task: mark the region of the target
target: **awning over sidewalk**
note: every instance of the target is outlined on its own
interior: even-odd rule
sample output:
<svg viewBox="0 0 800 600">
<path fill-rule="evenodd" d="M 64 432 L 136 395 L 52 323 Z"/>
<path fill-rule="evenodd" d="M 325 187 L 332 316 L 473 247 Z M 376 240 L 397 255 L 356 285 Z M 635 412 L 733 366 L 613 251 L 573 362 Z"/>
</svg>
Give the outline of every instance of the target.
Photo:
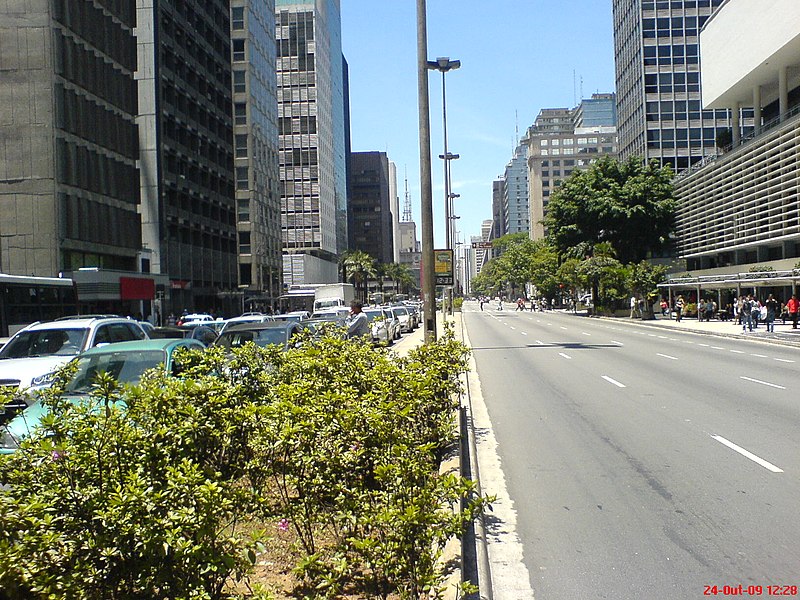
<svg viewBox="0 0 800 600">
<path fill-rule="evenodd" d="M 671 290 L 675 288 L 686 289 L 694 288 L 709 289 L 723 289 L 774 286 L 792 286 L 793 291 L 800 279 L 800 268 L 786 271 L 767 271 L 725 274 L 691 277 L 670 277 L 664 282 L 659 283 L 657 287 Z"/>
</svg>

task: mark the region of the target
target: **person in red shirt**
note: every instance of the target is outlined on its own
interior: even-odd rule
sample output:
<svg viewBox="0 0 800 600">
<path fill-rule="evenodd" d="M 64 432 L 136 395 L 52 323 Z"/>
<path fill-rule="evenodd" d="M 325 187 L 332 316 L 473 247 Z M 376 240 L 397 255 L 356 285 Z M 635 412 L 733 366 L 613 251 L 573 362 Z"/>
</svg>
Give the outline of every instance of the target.
<svg viewBox="0 0 800 600">
<path fill-rule="evenodd" d="M 798 320 L 798 313 L 800 309 L 800 303 L 795 295 L 792 296 L 787 303 L 787 310 L 792 321 L 792 328 L 797 330 Z"/>
</svg>

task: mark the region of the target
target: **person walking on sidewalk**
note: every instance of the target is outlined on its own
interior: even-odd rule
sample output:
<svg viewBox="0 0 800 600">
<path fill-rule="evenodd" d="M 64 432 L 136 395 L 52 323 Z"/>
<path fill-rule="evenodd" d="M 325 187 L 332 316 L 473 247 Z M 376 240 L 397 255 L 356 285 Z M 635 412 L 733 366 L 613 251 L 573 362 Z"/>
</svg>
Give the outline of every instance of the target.
<svg viewBox="0 0 800 600">
<path fill-rule="evenodd" d="M 680 322 L 682 317 L 682 313 L 685 303 L 682 295 L 679 295 L 675 302 L 676 322 Z"/>
<path fill-rule="evenodd" d="M 630 317 L 631 319 L 635 318 L 638 306 L 638 302 L 636 296 L 631 296 L 630 301 Z"/>
<path fill-rule="evenodd" d="M 743 333 L 747 330 L 751 331 L 753 330 L 752 315 L 752 307 L 753 303 L 749 294 L 742 302 L 740 309 L 740 314 Z"/>
<path fill-rule="evenodd" d="M 765 322 L 768 332 L 774 332 L 774 324 L 779 306 L 779 304 L 770 293 L 765 303 L 766 311 L 766 315 Z"/>
<path fill-rule="evenodd" d="M 797 329 L 798 321 L 798 315 L 800 311 L 800 303 L 794 293 L 787 303 L 787 310 L 789 314 L 790 318 L 792 322 L 792 329 Z"/>
</svg>

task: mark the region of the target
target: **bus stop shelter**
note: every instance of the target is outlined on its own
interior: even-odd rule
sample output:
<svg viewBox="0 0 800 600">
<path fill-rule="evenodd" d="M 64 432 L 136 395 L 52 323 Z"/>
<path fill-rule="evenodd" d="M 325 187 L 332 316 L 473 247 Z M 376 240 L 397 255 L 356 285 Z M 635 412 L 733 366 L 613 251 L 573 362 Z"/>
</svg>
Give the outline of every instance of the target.
<svg viewBox="0 0 800 600">
<path fill-rule="evenodd" d="M 674 306 L 673 297 L 676 291 L 685 290 L 696 290 L 698 302 L 703 292 L 715 291 L 717 295 L 717 306 L 722 307 L 722 290 L 736 290 L 736 296 L 740 297 L 743 292 L 757 294 L 758 288 L 783 286 L 784 287 L 791 287 L 791 293 L 796 295 L 798 282 L 800 278 L 800 268 L 786 271 L 765 271 L 698 276 L 694 277 L 690 276 L 670 277 L 665 281 L 658 284 L 658 288 L 667 291 L 669 306 Z M 701 310 L 698 311 L 697 319 L 701 319 Z"/>
</svg>

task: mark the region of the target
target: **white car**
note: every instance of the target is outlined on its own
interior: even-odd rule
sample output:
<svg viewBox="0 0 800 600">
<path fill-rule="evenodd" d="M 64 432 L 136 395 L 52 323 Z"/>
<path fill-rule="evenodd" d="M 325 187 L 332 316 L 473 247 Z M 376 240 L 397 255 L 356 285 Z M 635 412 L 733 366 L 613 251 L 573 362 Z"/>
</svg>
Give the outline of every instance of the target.
<svg viewBox="0 0 800 600">
<path fill-rule="evenodd" d="M 378 344 L 387 346 L 392 344 L 396 336 L 395 326 L 392 320 L 388 318 L 385 310 L 379 307 L 377 308 L 366 308 L 362 311 L 367 317 L 370 326 L 373 342 Z"/>
<path fill-rule="evenodd" d="M 221 327 L 219 331 L 220 334 L 224 332 L 228 327 L 243 323 L 260 323 L 273 321 L 275 320 L 271 315 L 249 313 L 238 317 L 227 319 Z"/>
<path fill-rule="evenodd" d="M 0 387 L 23 391 L 33 386 L 49 385 L 54 373 L 61 367 L 83 351 L 95 346 L 118 342 L 148 339 L 147 335 L 137 321 L 120 317 L 83 318 L 79 316 L 46 322 L 37 322 L 17 332 L 0 350 Z M 24 407 L 25 399 L 18 395 L 9 407 L 11 412 Z M 10 416 L 7 410 L 5 417 Z"/>
<path fill-rule="evenodd" d="M 394 315 L 400 323 L 400 328 L 402 332 L 413 332 L 414 326 L 414 322 L 407 308 L 398 306 L 394 306 L 389 309 Z"/>
</svg>

